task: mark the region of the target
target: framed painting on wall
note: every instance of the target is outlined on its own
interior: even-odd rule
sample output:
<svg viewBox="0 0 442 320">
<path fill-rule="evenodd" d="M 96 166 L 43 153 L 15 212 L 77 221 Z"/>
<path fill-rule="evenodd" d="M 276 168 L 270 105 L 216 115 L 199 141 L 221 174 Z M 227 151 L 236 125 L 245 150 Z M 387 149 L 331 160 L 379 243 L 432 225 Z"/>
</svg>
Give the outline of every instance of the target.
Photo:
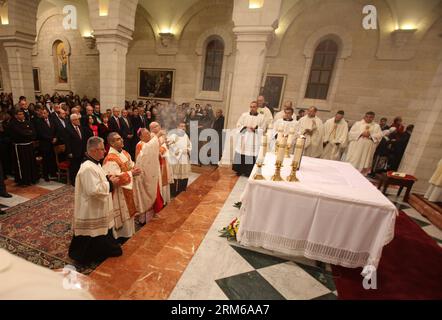
<svg viewBox="0 0 442 320">
<path fill-rule="evenodd" d="M 33 73 L 34 91 L 37 92 L 41 92 L 40 83 L 40 77 L 39 68 L 33 68 Z"/>
<path fill-rule="evenodd" d="M 261 90 L 260 95 L 264 96 L 271 110 L 278 111 L 280 110 L 284 93 L 286 80 L 287 75 L 277 74 L 267 74 L 264 87 Z"/>
<path fill-rule="evenodd" d="M 141 69 L 140 67 L 138 77 L 138 97 L 142 98 L 164 100 L 171 100 L 173 96 L 175 72 L 175 70 L 171 69 Z"/>
</svg>

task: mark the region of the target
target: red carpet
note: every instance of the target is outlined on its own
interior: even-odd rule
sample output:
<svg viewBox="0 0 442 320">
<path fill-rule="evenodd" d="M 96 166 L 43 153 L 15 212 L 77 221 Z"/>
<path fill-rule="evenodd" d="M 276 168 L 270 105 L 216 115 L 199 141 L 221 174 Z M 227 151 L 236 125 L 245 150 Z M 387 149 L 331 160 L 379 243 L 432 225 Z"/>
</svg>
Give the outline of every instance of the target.
<svg viewBox="0 0 442 320">
<path fill-rule="evenodd" d="M 442 299 L 442 248 L 402 211 L 396 221 L 395 237 L 393 241 L 383 249 L 383 254 L 377 272 L 377 290 L 365 290 L 362 284 L 363 278 L 361 274 L 362 268 L 352 269 L 336 266 L 332 266 L 333 273 L 339 299 L 349 300 L 368 299 L 386 300 L 391 299 L 395 300 L 416 299 Z"/>
</svg>

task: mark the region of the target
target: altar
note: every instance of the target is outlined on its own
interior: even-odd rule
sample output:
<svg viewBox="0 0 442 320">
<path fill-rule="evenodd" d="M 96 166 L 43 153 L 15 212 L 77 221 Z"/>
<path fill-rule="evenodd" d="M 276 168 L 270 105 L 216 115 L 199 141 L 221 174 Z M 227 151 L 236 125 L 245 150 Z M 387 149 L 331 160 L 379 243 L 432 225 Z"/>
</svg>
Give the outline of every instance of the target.
<svg viewBox="0 0 442 320">
<path fill-rule="evenodd" d="M 270 181 L 275 171 L 275 154 L 270 152 L 265 155 L 262 173 L 266 180 L 257 180 L 253 178 L 257 170 L 256 165 L 241 198 L 240 223 L 237 239 L 240 245 L 262 248 L 290 256 L 303 256 L 310 259 L 351 268 L 362 267 L 370 265 L 377 267 L 381 256 L 383 247 L 393 239 L 395 222 L 398 212 L 395 206 L 372 184 L 348 163 L 303 157 L 297 176 L 300 182 Z M 292 159 L 285 157 L 280 176 L 284 179 L 290 175 Z"/>
</svg>

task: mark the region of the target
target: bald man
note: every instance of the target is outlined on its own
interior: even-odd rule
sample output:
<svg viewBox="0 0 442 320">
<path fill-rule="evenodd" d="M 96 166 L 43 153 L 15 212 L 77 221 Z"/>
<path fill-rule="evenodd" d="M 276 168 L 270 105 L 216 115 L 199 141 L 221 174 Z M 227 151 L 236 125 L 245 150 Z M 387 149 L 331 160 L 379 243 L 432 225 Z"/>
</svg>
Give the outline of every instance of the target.
<svg viewBox="0 0 442 320">
<path fill-rule="evenodd" d="M 262 96 L 259 96 L 256 102 L 257 102 L 258 108 L 258 112 L 259 114 L 263 114 L 265 123 L 265 126 L 263 127 L 264 131 L 273 121 L 273 116 L 271 110 L 269 109 L 265 100 L 265 97 L 261 95 Z"/>
</svg>

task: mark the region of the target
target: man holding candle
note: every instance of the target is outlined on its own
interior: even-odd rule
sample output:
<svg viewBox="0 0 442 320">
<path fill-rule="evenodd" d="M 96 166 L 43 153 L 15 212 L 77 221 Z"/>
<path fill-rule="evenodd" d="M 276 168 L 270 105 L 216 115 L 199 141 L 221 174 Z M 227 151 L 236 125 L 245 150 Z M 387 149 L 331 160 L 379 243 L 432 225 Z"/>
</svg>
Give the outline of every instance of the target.
<svg viewBox="0 0 442 320">
<path fill-rule="evenodd" d="M 341 157 L 342 146 L 346 144 L 348 133 L 348 123 L 344 119 L 344 111 L 341 110 L 332 118 L 326 121 L 324 125 L 324 150 L 321 158 L 324 159 L 338 161 Z"/>
<path fill-rule="evenodd" d="M 367 112 L 364 118 L 353 125 L 348 135 L 349 143 L 346 159 L 345 161 L 350 163 L 364 175 L 370 171 L 372 164 L 373 156 L 377 146 L 380 142 L 383 136 L 380 126 L 374 122 L 375 114 L 374 112 Z"/>
<path fill-rule="evenodd" d="M 238 176 L 243 175 L 250 176 L 252 170 L 256 161 L 260 146 L 259 143 L 259 132 L 265 128 L 266 124 L 264 115 L 258 112 L 258 105 L 256 101 L 253 101 L 250 105 L 250 112 L 246 112 L 242 114 L 237 123 L 237 131 L 239 138 L 236 145 L 234 162 L 232 168 L 236 172 Z"/>
<path fill-rule="evenodd" d="M 310 157 L 319 158 L 323 151 L 323 124 L 321 119 L 316 116 L 317 111 L 317 107 L 310 107 L 306 113 L 308 114 L 299 120 L 299 134 L 306 136 L 305 146 L 305 150 L 304 155 Z"/>
</svg>

